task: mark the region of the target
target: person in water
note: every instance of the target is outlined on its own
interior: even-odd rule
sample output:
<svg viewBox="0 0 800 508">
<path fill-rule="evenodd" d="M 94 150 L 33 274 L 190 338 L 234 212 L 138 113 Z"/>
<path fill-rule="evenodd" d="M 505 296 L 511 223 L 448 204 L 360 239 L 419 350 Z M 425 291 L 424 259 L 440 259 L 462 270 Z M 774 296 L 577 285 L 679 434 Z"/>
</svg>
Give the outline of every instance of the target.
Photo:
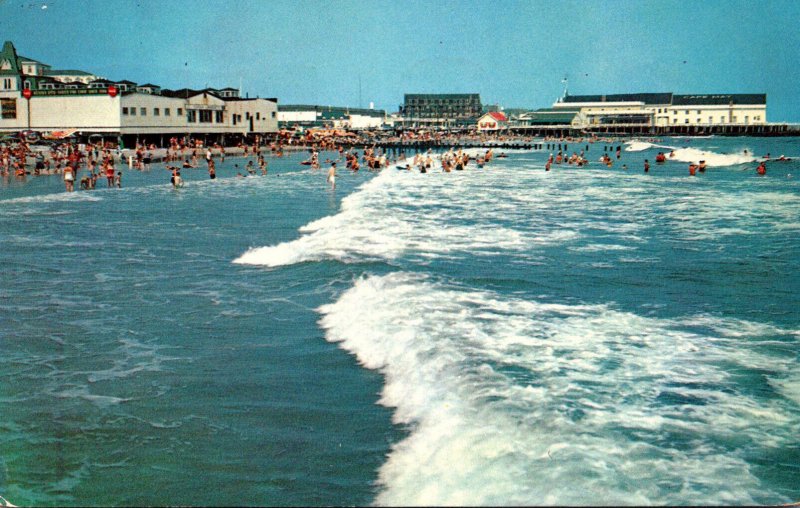
<svg viewBox="0 0 800 508">
<path fill-rule="evenodd" d="M 649 173 L 650 165 L 648 160 L 646 159 L 645 158 L 644 165 L 644 173 Z"/>
<path fill-rule="evenodd" d="M 335 189 L 336 166 L 336 162 L 333 162 L 328 172 L 327 180 L 331 185 L 331 189 Z"/>
<path fill-rule="evenodd" d="M 766 174 L 766 165 L 764 161 L 761 161 L 757 168 L 757 174 L 762 176 Z"/>
</svg>

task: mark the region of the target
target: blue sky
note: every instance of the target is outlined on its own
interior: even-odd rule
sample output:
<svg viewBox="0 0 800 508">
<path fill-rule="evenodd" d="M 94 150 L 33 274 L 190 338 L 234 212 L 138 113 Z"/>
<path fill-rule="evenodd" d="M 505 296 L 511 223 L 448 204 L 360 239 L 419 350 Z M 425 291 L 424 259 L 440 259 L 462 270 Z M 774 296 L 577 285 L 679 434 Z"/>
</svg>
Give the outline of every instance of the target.
<svg viewBox="0 0 800 508">
<path fill-rule="evenodd" d="M 406 93 L 480 93 L 483 102 L 508 107 L 546 108 L 562 93 L 561 77 L 568 75 L 571 94 L 643 92 L 710 93 L 768 93 L 768 121 L 800 122 L 800 81 L 795 76 L 800 53 L 800 1 L 644 1 L 567 0 L 563 1 L 448 1 L 316 1 L 67 0 L 0 0 L 2 40 L 12 40 L 19 53 L 62 69 L 84 69 L 110 78 L 154 83 L 167 88 L 241 86 L 250 96 L 277 97 L 282 104 L 369 105 L 395 111 Z"/>
</svg>

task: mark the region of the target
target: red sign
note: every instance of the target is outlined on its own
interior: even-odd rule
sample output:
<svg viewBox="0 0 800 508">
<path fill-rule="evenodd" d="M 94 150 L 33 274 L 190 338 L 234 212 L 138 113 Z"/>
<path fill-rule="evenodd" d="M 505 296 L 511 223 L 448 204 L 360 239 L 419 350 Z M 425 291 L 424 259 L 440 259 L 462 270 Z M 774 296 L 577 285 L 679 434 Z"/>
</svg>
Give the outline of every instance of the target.
<svg viewBox="0 0 800 508">
<path fill-rule="evenodd" d="M 32 93 L 31 89 L 27 88 L 26 88 L 22 90 L 22 95 L 25 99 L 29 99 L 32 97 Z"/>
<path fill-rule="evenodd" d="M 114 97 L 118 94 L 118 89 L 116 88 L 117 87 L 112 85 L 108 87 L 107 92 L 109 96 Z"/>
</svg>

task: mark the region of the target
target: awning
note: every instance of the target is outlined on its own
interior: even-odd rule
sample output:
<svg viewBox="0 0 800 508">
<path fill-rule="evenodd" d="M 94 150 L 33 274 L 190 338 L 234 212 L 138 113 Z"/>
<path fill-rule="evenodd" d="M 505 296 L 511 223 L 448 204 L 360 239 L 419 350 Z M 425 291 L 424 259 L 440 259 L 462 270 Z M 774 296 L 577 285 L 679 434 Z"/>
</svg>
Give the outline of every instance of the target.
<svg viewBox="0 0 800 508">
<path fill-rule="evenodd" d="M 73 135 L 78 129 L 69 129 L 71 130 L 52 131 L 43 135 L 42 138 L 51 140 L 58 139 L 62 139 L 67 138 Z"/>
</svg>

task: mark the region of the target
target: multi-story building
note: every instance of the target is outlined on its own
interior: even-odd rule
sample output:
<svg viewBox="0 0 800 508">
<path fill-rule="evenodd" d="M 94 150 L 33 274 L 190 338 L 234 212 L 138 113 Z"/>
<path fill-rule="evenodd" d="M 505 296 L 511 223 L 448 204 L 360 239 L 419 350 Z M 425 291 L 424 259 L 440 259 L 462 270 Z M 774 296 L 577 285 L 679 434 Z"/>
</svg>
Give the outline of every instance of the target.
<svg viewBox="0 0 800 508">
<path fill-rule="evenodd" d="M 7 41 L 0 52 L 0 132 L 31 130 L 36 132 L 61 131 L 74 132 L 85 138 L 94 133 L 112 137 L 118 136 L 130 142 L 141 139 L 155 142 L 167 136 L 185 135 L 219 141 L 226 136 L 244 136 L 252 134 L 265 134 L 277 131 L 277 99 L 241 98 L 238 90 L 233 88 L 193 90 L 164 90 L 153 84 L 140 85 L 128 80 L 114 81 L 81 71 L 53 71 L 50 66 L 29 58 L 19 57 L 12 43 Z M 30 95 L 26 100 L 22 92 Z"/>
<path fill-rule="evenodd" d="M 433 124 L 446 125 L 475 124 L 476 120 L 484 113 L 479 93 L 474 94 L 405 94 L 404 103 L 400 108 L 400 113 L 406 122 L 412 125 L 426 125 Z"/>
</svg>

